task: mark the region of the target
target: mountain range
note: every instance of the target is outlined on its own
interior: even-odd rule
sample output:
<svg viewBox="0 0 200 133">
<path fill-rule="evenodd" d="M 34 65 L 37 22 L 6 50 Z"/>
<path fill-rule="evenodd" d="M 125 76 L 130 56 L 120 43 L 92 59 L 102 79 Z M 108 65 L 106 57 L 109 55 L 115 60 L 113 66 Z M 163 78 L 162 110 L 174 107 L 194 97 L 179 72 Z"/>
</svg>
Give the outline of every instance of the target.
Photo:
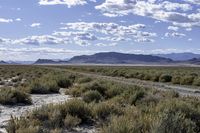
<svg viewBox="0 0 200 133">
<path fill-rule="evenodd" d="M 98 53 L 91 55 L 84 55 L 72 57 L 71 59 L 60 60 L 58 59 L 54 60 L 50 59 L 38 59 L 38 60 L 34 62 L 28 61 L 29 62 L 23 61 L 18 62 L 14 61 L 10 61 L 6 62 L 4 61 L 0 61 L 0 64 L 46 64 L 163 64 L 178 63 L 191 64 L 195 64 L 200 65 L 200 56 L 199 54 L 189 53 L 181 53 L 161 54 L 150 55 L 134 54 L 129 54 L 113 52 L 101 52 L 103 53 Z"/>
<path fill-rule="evenodd" d="M 165 58 L 169 58 L 175 61 L 183 61 L 190 60 L 196 58 L 200 58 L 200 54 L 196 54 L 188 52 L 184 52 L 186 53 L 177 53 L 163 54 L 155 54 L 155 56 L 164 57 Z"/>
<path fill-rule="evenodd" d="M 133 64 L 148 63 L 146 64 L 153 63 L 167 63 L 174 62 L 170 59 L 161 57 L 150 55 L 144 55 L 128 54 L 112 52 L 108 52 L 104 53 L 97 53 L 93 55 L 90 55 L 76 56 L 72 58 L 67 62 L 70 63 L 74 64 L 79 63 L 84 63 L 101 64 Z"/>
</svg>

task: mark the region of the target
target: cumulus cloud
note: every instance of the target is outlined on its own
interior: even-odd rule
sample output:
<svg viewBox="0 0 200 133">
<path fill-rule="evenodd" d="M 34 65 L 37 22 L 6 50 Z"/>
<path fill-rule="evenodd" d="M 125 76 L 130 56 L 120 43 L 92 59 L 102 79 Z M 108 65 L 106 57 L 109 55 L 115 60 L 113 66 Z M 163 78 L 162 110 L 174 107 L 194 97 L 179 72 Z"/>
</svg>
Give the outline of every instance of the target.
<svg viewBox="0 0 200 133">
<path fill-rule="evenodd" d="M 14 47 L 9 48 L 7 47 L 0 47 L 0 59 L 12 60 L 12 61 L 16 60 L 18 61 L 22 60 L 23 62 L 24 60 L 31 61 L 29 60 L 34 61 L 38 59 L 38 58 L 51 59 L 56 59 L 61 58 L 59 59 L 64 59 L 77 55 L 79 55 L 91 53 L 95 53 L 97 51 L 79 50 L 72 50 L 64 48 L 59 48 L 41 47 L 22 47 L 18 48 Z"/>
<path fill-rule="evenodd" d="M 65 44 L 67 40 L 59 38 L 49 35 L 43 35 L 41 36 L 30 36 L 25 38 L 13 40 L 12 43 L 15 44 L 23 44 L 34 45 L 49 44 Z"/>
<path fill-rule="evenodd" d="M 165 33 L 165 37 L 181 37 L 179 38 L 184 37 L 186 36 L 186 35 L 182 33 L 174 32 L 170 33 Z"/>
<path fill-rule="evenodd" d="M 63 28 L 61 26 L 60 31 L 56 31 L 51 34 L 48 35 L 30 36 L 22 38 L 9 40 L 10 39 L 0 39 L 0 43 L 3 44 L 7 43 L 11 44 L 30 45 L 36 45 L 34 46 L 43 45 L 65 44 L 76 44 L 82 46 L 88 46 L 92 44 L 96 45 L 97 46 L 114 46 L 122 41 L 131 42 L 135 41 L 136 42 L 154 42 L 153 38 L 157 37 L 157 34 L 153 32 L 149 32 L 145 31 L 146 29 L 146 25 L 142 24 L 121 25 L 116 23 L 101 23 L 93 22 L 89 23 L 83 22 L 76 22 L 74 23 L 62 23 Z M 38 26 L 41 24 L 34 23 L 32 27 Z"/>
<path fill-rule="evenodd" d="M 22 21 L 22 19 L 20 18 L 16 18 L 15 21 Z"/>
<path fill-rule="evenodd" d="M 39 28 L 41 25 L 41 23 L 32 23 L 30 26 L 30 27 L 35 28 Z"/>
<path fill-rule="evenodd" d="M 134 42 L 145 43 L 154 42 L 154 40 L 153 39 L 145 38 L 139 38 L 133 41 L 136 41 Z"/>
<path fill-rule="evenodd" d="M 113 42 L 125 41 L 129 41 L 137 39 L 142 40 L 146 40 L 146 42 L 153 42 L 152 39 L 147 39 L 150 38 L 155 37 L 158 35 L 155 33 L 144 31 L 146 27 L 146 25 L 142 24 L 135 24 L 124 26 L 126 25 L 120 25 L 116 23 L 99 23 L 93 22 L 89 23 L 83 22 L 78 22 L 76 23 L 67 23 L 60 29 L 63 30 L 72 30 L 77 32 L 77 31 L 81 32 L 79 31 L 90 33 L 94 33 L 99 36 L 94 39 L 95 38 L 91 36 L 90 38 L 93 38 L 93 40 L 97 40 Z M 55 34 L 58 34 L 68 36 L 69 34 L 69 32 L 65 33 L 66 32 L 62 32 L 58 33 Z M 140 42 L 142 41 L 138 41 L 136 42 Z M 81 40 L 83 40 L 82 38 Z"/>
<path fill-rule="evenodd" d="M 103 15 L 110 17 L 110 16 L 114 17 L 127 15 L 132 14 L 155 19 L 159 21 L 170 22 L 179 26 L 186 27 L 200 26 L 200 16 L 197 10 L 196 12 L 191 5 L 191 4 L 183 2 L 172 2 L 165 0 L 139 0 L 105 0 L 105 2 L 100 5 L 97 5 L 95 8 L 103 13 Z M 186 0 L 191 3 L 198 3 L 199 0 Z"/>
<path fill-rule="evenodd" d="M 83 5 L 87 4 L 89 2 L 96 2 L 96 0 L 40 0 L 39 3 L 41 5 L 65 5 L 69 7 L 67 8 L 73 7 L 71 6 Z"/>
<path fill-rule="evenodd" d="M 185 0 L 183 1 L 188 2 L 194 4 L 200 5 L 200 1 L 198 0 Z"/>
<path fill-rule="evenodd" d="M 177 31 L 179 30 L 179 27 L 171 26 L 170 27 L 169 25 L 168 30 Z"/>
<path fill-rule="evenodd" d="M 107 46 L 116 46 L 118 44 L 116 43 L 97 43 L 96 46 L 104 47 Z"/>
<path fill-rule="evenodd" d="M 0 23 L 9 23 L 13 22 L 13 19 L 0 18 Z"/>
</svg>

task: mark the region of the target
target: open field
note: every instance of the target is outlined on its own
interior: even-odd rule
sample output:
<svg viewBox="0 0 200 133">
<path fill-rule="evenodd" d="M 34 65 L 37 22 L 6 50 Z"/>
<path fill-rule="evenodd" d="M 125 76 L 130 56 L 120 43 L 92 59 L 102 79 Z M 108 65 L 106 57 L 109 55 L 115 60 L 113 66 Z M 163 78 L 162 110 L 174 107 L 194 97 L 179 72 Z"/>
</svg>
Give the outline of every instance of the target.
<svg viewBox="0 0 200 133">
<path fill-rule="evenodd" d="M 134 132 L 141 133 L 145 132 L 156 133 L 185 133 L 200 132 L 200 106 L 198 84 L 200 76 L 200 71 L 198 68 L 190 67 L 131 67 L 79 66 L 0 66 L 0 76 L 1 80 L 0 95 L 0 132 L 17 133 L 54 133 L 77 132 L 85 132 L 92 133 L 96 132 L 105 133 L 130 133 Z M 177 77 L 177 83 L 173 82 Z"/>
</svg>

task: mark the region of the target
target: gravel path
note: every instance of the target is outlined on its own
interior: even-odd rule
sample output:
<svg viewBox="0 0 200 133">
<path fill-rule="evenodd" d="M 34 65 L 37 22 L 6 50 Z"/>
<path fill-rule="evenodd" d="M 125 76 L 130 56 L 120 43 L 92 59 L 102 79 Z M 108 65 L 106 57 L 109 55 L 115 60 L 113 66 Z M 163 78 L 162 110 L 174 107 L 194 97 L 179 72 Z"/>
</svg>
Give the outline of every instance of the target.
<svg viewBox="0 0 200 133">
<path fill-rule="evenodd" d="M 103 76 L 103 75 L 92 74 L 90 73 L 91 74 L 80 72 L 78 72 L 78 73 L 86 76 L 99 78 L 108 80 L 120 83 L 131 85 L 135 85 L 148 88 L 150 87 L 156 89 L 164 91 L 171 90 L 178 92 L 180 95 L 185 96 L 189 96 L 196 97 L 200 98 L 200 87 L 199 89 L 197 88 L 187 86 L 173 85 L 170 84 L 157 82 L 147 81 L 136 79 L 128 79 L 120 77 Z"/>
<path fill-rule="evenodd" d="M 46 68 L 53 69 L 59 71 L 65 71 L 82 75 L 89 77 L 92 77 L 96 78 L 108 80 L 124 84 L 133 85 L 135 85 L 148 88 L 151 87 L 151 88 L 164 91 L 171 90 L 178 92 L 180 95 L 185 96 L 190 96 L 200 98 L 200 88 L 195 88 L 192 86 L 187 86 L 175 85 L 164 83 L 148 81 L 136 79 L 128 79 L 121 77 L 116 77 L 106 76 L 98 74 L 85 72 L 79 72 L 71 70 L 64 69 L 62 68 L 48 67 Z"/>
</svg>

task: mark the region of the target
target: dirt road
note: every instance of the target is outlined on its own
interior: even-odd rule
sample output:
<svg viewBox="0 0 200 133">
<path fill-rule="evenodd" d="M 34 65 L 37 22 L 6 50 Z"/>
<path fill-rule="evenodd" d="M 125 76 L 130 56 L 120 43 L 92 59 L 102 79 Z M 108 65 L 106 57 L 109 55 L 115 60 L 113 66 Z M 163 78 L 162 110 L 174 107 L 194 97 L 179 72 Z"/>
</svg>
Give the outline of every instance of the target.
<svg viewBox="0 0 200 133">
<path fill-rule="evenodd" d="M 61 68 L 49 67 L 47 68 L 53 69 L 59 71 L 65 71 L 73 73 L 75 73 L 89 77 L 97 78 L 102 79 L 103 79 L 120 83 L 125 84 L 131 85 L 135 85 L 143 87 L 151 88 L 160 90 L 164 91 L 171 90 L 178 92 L 180 95 L 185 96 L 189 96 L 196 97 L 200 98 L 200 88 L 198 89 L 191 86 L 192 87 L 188 86 L 172 85 L 171 84 L 156 82 L 148 81 L 136 79 L 128 79 L 120 77 L 116 77 L 106 76 L 94 73 L 83 72 L 79 72 L 71 70 Z"/>
</svg>

